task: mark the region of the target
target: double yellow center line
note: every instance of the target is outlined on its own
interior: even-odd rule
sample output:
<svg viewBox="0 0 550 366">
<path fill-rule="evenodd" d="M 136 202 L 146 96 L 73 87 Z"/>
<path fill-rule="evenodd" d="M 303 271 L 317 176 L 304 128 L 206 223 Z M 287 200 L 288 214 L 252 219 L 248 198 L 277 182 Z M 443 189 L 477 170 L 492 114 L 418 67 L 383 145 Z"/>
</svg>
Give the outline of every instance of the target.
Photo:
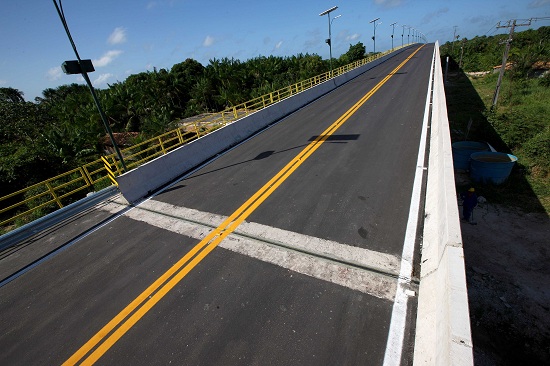
<svg viewBox="0 0 550 366">
<path fill-rule="evenodd" d="M 82 365 L 90 365 L 94 363 L 106 352 L 157 303 L 172 289 L 223 240 L 231 233 L 262 203 L 305 161 L 376 92 L 423 47 L 421 46 L 399 65 L 313 141 L 309 144 L 293 159 L 221 224 L 204 238 L 189 252 L 169 269 L 108 323 L 67 360 L 63 365 L 73 365 L 81 362 Z"/>
</svg>

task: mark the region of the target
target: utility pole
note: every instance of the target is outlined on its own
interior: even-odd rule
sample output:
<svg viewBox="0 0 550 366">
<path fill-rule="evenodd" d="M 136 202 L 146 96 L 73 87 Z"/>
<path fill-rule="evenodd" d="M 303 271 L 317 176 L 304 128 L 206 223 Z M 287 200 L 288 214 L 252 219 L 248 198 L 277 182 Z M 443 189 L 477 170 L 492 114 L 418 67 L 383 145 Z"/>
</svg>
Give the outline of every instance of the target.
<svg viewBox="0 0 550 366">
<path fill-rule="evenodd" d="M 501 25 L 500 21 L 496 28 L 510 28 L 509 36 L 507 40 L 503 42 L 506 46 L 503 55 L 501 67 L 494 94 L 491 108 L 492 110 L 496 107 L 503 76 L 505 71 L 508 56 L 516 25 L 517 26 L 527 26 L 531 25 L 531 18 L 525 23 L 517 24 L 517 20 L 509 20 L 506 25 Z"/>
</svg>

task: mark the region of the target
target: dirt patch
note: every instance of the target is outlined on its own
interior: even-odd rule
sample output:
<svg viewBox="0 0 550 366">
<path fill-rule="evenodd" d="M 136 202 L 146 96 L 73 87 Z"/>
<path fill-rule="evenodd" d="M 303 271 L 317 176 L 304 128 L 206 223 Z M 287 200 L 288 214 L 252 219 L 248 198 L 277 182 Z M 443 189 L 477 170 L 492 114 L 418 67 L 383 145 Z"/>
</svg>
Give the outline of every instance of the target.
<svg viewBox="0 0 550 366">
<path fill-rule="evenodd" d="M 464 248 L 475 363 L 477 365 L 550 365 L 550 219 L 546 213 L 526 213 L 517 208 L 487 203 L 478 205 L 474 212 L 474 220 L 477 224 L 461 223 Z"/>
</svg>

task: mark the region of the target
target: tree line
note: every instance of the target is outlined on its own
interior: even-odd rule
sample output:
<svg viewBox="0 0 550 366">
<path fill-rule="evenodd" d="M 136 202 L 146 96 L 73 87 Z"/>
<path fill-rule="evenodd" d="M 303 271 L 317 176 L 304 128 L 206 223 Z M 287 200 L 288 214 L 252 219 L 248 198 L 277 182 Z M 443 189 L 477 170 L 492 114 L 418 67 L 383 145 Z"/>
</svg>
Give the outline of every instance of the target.
<svg viewBox="0 0 550 366">
<path fill-rule="evenodd" d="M 213 59 L 205 66 L 191 58 L 174 65 L 169 69 L 156 69 L 131 75 L 126 80 L 109 85 L 106 89 L 97 90 L 98 97 L 114 132 L 139 132 L 138 140 L 151 137 L 173 128 L 180 119 L 208 112 L 216 112 L 329 71 L 329 61 L 322 59 L 319 55 L 306 53 L 288 57 L 260 56 L 244 61 L 229 58 Z M 95 160 L 105 151 L 102 143 L 105 132 L 91 95 L 86 86 L 75 83 L 46 89 L 33 102 L 25 100 L 22 92 L 12 87 L 0 87 L 0 197 Z M 365 58 L 365 46 L 361 42 L 350 46 L 348 51 L 337 59 L 333 59 L 333 66 L 338 67 Z"/>
<path fill-rule="evenodd" d="M 453 42 L 447 42 L 441 46 L 440 53 L 444 56 L 449 55 L 458 63 L 462 58 L 462 69 L 467 72 L 491 71 L 493 67 L 501 65 L 504 48 L 503 42 L 507 40 L 509 36 L 508 33 L 494 36 L 477 36 L 471 39 L 464 38 Z M 514 33 L 508 60 L 515 66 L 510 70 L 514 77 L 525 77 L 530 73 L 534 64 L 538 61 L 546 61 L 550 60 L 550 27 L 544 26 L 535 30 L 531 29 Z"/>
</svg>

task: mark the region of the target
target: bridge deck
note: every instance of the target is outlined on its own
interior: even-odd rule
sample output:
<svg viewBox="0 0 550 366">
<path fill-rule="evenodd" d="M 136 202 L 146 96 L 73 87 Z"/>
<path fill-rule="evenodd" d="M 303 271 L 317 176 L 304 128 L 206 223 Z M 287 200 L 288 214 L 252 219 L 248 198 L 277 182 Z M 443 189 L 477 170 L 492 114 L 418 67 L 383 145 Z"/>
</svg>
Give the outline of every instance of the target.
<svg viewBox="0 0 550 366">
<path fill-rule="evenodd" d="M 407 50 L 307 106 L 230 151 L 36 267 L 0 288 L 0 320 L 2 324 L 0 363 L 5 365 L 96 361 L 102 364 L 312 364 L 380 364 L 395 350 L 398 359 L 411 363 L 416 298 L 411 295 L 403 323 L 404 343 L 402 353 L 387 345 L 398 277 L 402 275 L 401 262 L 424 113 L 433 46 L 422 48 L 393 75 L 385 78 L 417 49 Z M 210 251 L 204 237 L 211 231 L 231 234 Z M 118 199 L 98 208 L 101 212 L 117 212 L 126 206 Z M 231 215 L 244 222 L 235 228 L 221 225 Z M 362 105 L 357 104 L 367 93 L 379 87 Z M 280 172 L 282 176 L 267 187 L 263 186 Z M 195 259 L 178 261 L 196 250 Z M 242 205 L 257 194 L 258 200 L 248 205 Z M 85 216 L 71 223 L 76 226 Z M 7 266 L 7 257 L 0 264 Z"/>
</svg>

